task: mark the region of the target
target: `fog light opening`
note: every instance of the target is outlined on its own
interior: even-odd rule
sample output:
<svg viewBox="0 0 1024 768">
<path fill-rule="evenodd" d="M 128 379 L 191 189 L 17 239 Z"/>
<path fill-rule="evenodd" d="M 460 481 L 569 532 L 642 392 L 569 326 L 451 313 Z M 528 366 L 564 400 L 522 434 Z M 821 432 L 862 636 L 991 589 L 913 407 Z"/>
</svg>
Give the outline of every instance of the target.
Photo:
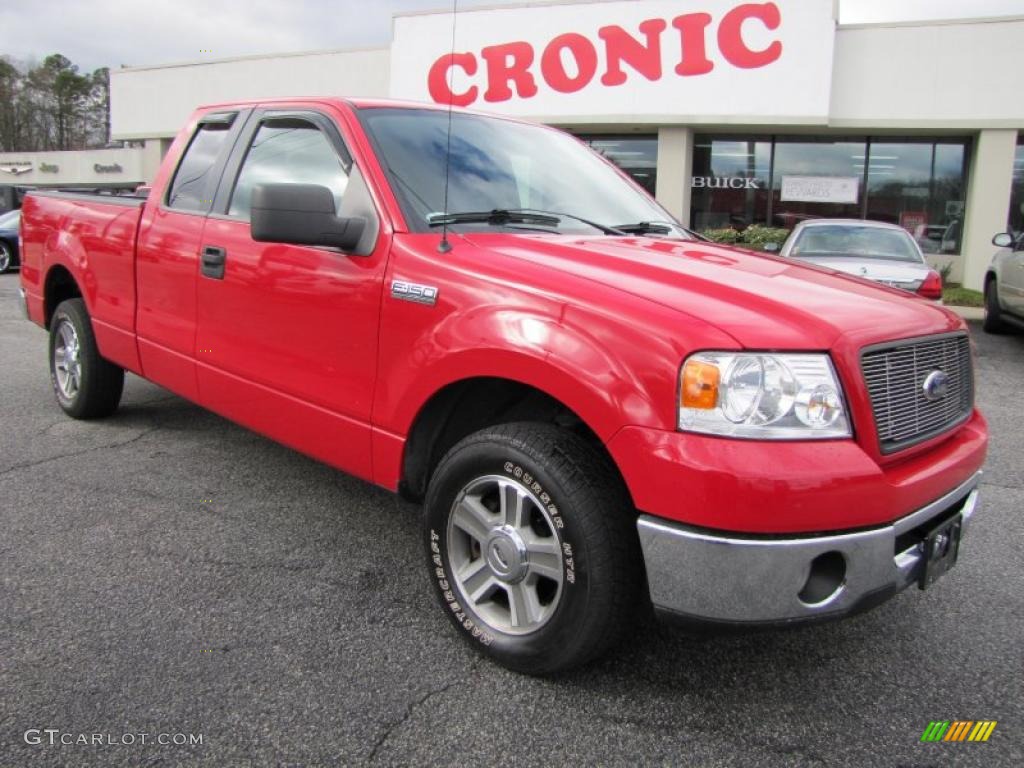
<svg viewBox="0 0 1024 768">
<path fill-rule="evenodd" d="M 830 551 L 819 555 L 811 561 L 808 578 L 798 595 L 799 599 L 806 605 L 811 606 L 822 604 L 835 596 L 845 583 L 846 563 L 844 556 L 839 551 Z"/>
</svg>

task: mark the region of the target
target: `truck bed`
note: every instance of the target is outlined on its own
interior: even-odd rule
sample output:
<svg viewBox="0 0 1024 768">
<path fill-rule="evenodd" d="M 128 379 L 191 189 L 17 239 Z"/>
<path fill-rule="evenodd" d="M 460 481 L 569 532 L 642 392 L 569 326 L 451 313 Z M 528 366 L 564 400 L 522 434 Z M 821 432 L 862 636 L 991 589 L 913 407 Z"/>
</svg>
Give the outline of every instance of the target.
<svg viewBox="0 0 1024 768">
<path fill-rule="evenodd" d="M 79 276 L 78 283 L 90 309 L 98 347 L 105 357 L 133 371 L 139 371 L 138 353 L 134 336 L 136 307 L 135 250 L 140 218 L 146 197 L 118 196 L 88 191 L 37 191 L 29 192 L 23 203 L 22 236 L 22 278 L 30 319 L 47 326 L 60 292 L 60 282 L 63 274 Z"/>
</svg>

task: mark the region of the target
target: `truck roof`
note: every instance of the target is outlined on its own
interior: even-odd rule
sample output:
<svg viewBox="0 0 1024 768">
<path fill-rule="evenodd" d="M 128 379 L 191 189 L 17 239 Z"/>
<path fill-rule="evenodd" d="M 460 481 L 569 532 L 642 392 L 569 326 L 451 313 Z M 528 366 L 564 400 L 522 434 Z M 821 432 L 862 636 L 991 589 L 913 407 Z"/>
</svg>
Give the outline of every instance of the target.
<svg viewBox="0 0 1024 768">
<path fill-rule="evenodd" d="M 210 110 L 245 107 L 270 104 L 308 103 L 313 102 L 341 104 L 347 104 L 358 109 L 381 108 L 399 108 L 444 111 L 449 109 L 448 105 L 420 101 L 358 98 L 350 98 L 334 96 L 310 96 L 302 97 L 269 98 L 238 100 L 199 105 L 197 110 Z M 455 111 L 467 113 L 487 114 L 457 107 L 451 107 Z"/>
</svg>

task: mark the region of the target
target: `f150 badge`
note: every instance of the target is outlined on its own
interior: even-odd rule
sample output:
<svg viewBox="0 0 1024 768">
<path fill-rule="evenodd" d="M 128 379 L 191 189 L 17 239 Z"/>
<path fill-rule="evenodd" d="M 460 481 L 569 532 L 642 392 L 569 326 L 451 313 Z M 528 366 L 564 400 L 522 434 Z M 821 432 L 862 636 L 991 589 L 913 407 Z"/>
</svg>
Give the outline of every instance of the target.
<svg viewBox="0 0 1024 768">
<path fill-rule="evenodd" d="M 399 280 L 394 280 L 391 284 L 391 294 L 392 298 L 433 306 L 436 304 L 438 293 L 437 287 L 407 282 Z"/>
</svg>

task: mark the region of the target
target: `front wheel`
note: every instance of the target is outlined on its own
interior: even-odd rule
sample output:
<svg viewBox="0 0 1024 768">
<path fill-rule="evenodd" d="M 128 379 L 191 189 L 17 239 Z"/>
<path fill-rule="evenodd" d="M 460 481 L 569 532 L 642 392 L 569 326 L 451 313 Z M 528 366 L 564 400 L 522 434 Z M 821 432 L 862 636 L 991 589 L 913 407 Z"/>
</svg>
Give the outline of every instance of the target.
<svg viewBox="0 0 1024 768">
<path fill-rule="evenodd" d="M 432 582 L 445 613 L 470 645 L 510 669 L 538 675 L 565 671 L 598 657 L 616 643 L 630 624 L 641 598 L 641 559 L 632 504 L 613 466 L 589 443 L 571 432 L 545 424 L 519 423 L 485 429 L 462 440 L 442 459 L 430 482 L 425 507 L 425 538 Z"/>
<path fill-rule="evenodd" d="M 13 248 L 5 241 L 0 240 L 0 274 L 4 273 L 11 269 L 14 265 Z"/>
<path fill-rule="evenodd" d="M 84 301 L 77 298 L 64 301 L 58 305 L 51 320 L 49 348 L 51 382 L 59 405 L 70 416 L 77 419 L 98 418 L 109 415 L 117 409 L 123 391 L 124 371 L 100 356 Z"/>
<path fill-rule="evenodd" d="M 985 285 L 984 296 L 984 314 L 982 326 L 985 332 L 996 334 L 1002 333 L 1006 331 L 1007 327 L 1001 316 L 1001 310 L 998 299 L 997 284 L 996 279 L 992 278 L 987 281 Z"/>
</svg>

